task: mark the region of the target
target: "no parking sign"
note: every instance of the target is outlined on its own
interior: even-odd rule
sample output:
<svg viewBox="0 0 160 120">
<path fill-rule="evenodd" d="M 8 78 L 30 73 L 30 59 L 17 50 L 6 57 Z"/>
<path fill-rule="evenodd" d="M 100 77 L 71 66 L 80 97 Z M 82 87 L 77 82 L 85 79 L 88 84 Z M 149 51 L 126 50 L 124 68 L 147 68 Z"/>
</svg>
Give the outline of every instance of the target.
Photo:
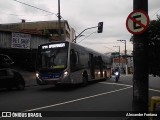
<svg viewBox="0 0 160 120">
<path fill-rule="evenodd" d="M 128 31 L 133 34 L 140 34 L 144 33 L 147 29 L 149 25 L 149 21 L 150 22 L 148 14 L 144 11 L 142 10 L 135 10 L 137 11 L 132 11 L 134 12 L 130 13 L 126 21 L 126 26 Z"/>
</svg>

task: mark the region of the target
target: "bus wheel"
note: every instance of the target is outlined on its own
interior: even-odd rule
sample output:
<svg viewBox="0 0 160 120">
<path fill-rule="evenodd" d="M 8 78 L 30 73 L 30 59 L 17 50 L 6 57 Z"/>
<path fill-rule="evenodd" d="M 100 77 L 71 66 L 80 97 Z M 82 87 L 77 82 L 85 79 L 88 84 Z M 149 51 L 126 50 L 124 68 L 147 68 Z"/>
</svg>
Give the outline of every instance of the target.
<svg viewBox="0 0 160 120">
<path fill-rule="evenodd" d="M 85 74 L 82 78 L 82 86 L 84 87 L 88 85 L 88 78 Z"/>
</svg>

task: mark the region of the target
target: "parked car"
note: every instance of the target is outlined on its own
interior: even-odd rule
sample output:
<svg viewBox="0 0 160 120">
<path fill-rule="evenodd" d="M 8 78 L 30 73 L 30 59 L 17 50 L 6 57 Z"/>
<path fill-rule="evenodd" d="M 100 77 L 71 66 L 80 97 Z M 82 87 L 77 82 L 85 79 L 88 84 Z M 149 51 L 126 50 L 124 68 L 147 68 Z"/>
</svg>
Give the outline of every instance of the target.
<svg viewBox="0 0 160 120">
<path fill-rule="evenodd" d="M 10 68 L 14 63 L 12 59 L 7 55 L 3 54 L 0 54 L 0 68 Z"/>
<path fill-rule="evenodd" d="M 13 88 L 17 88 L 19 90 L 24 90 L 25 86 L 25 82 L 23 77 L 22 76 L 18 71 L 12 69 L 6 68 L 2 68 L 4 69 L 0 69 L 0 88 L 7 88 L 9 89 Z"/>
</svg>

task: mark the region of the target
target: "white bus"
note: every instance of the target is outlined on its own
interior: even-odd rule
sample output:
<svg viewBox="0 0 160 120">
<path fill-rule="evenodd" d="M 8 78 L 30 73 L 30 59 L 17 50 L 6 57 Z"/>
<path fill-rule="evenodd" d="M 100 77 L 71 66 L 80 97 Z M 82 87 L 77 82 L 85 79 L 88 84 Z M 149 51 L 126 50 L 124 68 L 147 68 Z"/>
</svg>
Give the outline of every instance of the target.
<svg viewBox="0 0 160 120">
<path fill-rule="evenodd" d="M 77 44 L 65 41 L 63 42 L 54 42 L 43 44 L 38 47 L 37 57 L 36 64 L 36 78 L 37 82 L 39 85 L 50 84 L 56 84 L 54 85 L 61 84 L 77 84 L 82 83 L 83 85 L 87 85 L 89 81 L 104 79 L 110 78 L 111 76 L 111 69 L 112 61 L 111 57 L 102 54 L 81 46 Z"/>
</svg>

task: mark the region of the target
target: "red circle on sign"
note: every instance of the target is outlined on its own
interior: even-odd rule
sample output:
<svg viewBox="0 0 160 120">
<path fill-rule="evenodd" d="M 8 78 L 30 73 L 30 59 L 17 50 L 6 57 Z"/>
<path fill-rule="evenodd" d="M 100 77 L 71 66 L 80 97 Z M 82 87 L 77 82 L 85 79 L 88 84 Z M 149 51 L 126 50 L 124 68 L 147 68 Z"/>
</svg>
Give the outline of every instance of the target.
<svg viewBox="0 0 160 120">
<path fill-rule="evenodd" d="M 132 12 L 132 14 L 131 12 L 127 18 L 126 23 L 126 27 L 129 32 L 133 34 L 140 34 L 144 33 L 147 29 L 149 25 L 149 20 L 150 22 L 148 14 L 144 11 L 142 10 L 136 10 Z M 146 20 L 146 24 L 144 24 L 132 17 L 133 14 L 137 14 L 135 13 L 140 13 L 144 15 Z M 135 23 L 142 27 L 144 28 L 140 31 L 136 31 L 132 30 L 129 26 L 129 20 L 130 20 Z"/>
</svg>

